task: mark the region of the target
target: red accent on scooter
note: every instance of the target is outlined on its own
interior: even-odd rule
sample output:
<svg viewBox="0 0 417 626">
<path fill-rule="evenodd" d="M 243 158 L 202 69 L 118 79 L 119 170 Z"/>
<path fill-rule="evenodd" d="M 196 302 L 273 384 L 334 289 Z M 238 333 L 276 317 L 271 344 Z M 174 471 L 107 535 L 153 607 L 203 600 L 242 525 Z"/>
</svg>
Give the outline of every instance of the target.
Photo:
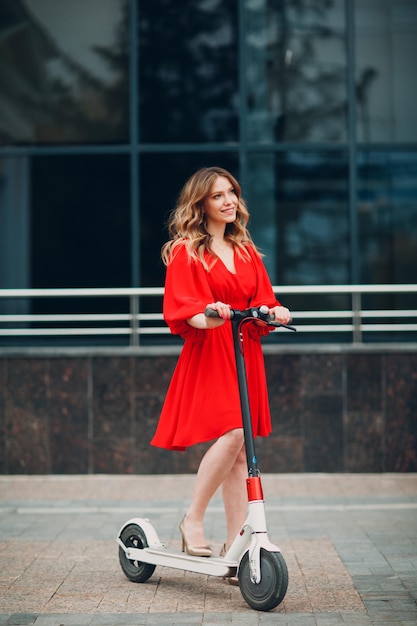
<svg viewBox="0 0 417 626">
<path fill-rule="evenodd" d="M 249 502 L 258 501 L 263 501 L 264 497 L 263 492 L 261 481 L 261 479 L 258 475 L 257 477 L 248 477 L 246 480 L 248 499 Z"/>
</svg>

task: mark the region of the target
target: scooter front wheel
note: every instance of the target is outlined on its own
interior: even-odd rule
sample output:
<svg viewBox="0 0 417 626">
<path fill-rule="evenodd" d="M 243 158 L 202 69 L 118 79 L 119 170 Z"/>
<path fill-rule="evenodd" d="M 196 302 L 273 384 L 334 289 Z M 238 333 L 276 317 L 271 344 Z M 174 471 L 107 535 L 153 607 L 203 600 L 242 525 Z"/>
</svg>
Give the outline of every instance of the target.
<svg viewBox="0 0 417 626">
<path fill-rule="evenodd" d="M 253 609 L 263 611 L 268 611 L 274 608 L 280 604 L 284 598 L 288 587 L 288 571 L 284 558 L 280 552 L 270 552 L 261 547 L 260 556 L 261 579 L 259 583 L 255 583 L 251 580 L 250 573 L 249 550 L 244 554 L 240 563 L 238 575 L 240 590 L 243 597 L 246 601 Z"/>
<path fill-rule="evenodd" d="M 128 579 L 134 582 L 144 582 L 151 577 L 155 569 L 156 565 L 142 562 L 137 560 L 132 560 L 128 559 L 125 552 L 121 546 L 119 546 L 119 561 L 124 573 Z M 141 549 L 148 547 L 148 544 L 145 532 L 138 524 L 128 524 L 122 531 L 120 535 L 120 539 L 126 548 L 131 547 Z"/>
</svg>

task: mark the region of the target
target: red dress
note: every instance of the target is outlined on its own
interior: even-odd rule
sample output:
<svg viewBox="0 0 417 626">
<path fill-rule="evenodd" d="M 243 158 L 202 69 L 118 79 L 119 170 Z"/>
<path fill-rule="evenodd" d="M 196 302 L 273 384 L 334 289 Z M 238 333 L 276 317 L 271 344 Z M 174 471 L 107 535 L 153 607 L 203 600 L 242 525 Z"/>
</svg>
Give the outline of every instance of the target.
<svg viewBox="0 0 417 626">
<path fill-rule="evenodd" d="M 250 260 L 245 260 L 235 251 L 235 274 L 229 271 L 219 258 L 209 272 L 199 261 L 189 260 L 185 247 L 181 245 L 167 269 L 164 302 L 164 317 L 172 333 L 181 335 L 185 341 L 169 386 L 156 431 L 150 445 L 180 451 L 192 445 L 216 439 L 231 429 L 242 427 L 242 422 L 231 325 L 227 322 L 217 328 L 205 330 L 193 328 L 185 320 L 204 311 L 207 303 L 221 301 L 236 309 L 243 309 L 264 304 L 270 307 L 278 305 L 263 262 L 249 244 Z M 243 327 L 244 337 L 244 352 L 254 436 L 267 436 L 272 431 L 263 355 L 260 338 L 270 330 L 266 327 L 246 323 Z"/>
</svg>

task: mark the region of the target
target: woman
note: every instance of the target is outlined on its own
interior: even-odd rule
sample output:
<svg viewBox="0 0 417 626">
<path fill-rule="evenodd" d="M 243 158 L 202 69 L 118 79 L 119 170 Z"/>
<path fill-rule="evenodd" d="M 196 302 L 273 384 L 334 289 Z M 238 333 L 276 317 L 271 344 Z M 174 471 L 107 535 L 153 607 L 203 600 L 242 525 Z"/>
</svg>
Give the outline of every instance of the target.
<svg viewBox="0 0 417 626">
<path fill-rule="evenodd" d="M 204 515 L 210 500 L 221 485 L 226 517 L 227 536 L 223 551 L 227 550 L 241 528 L 246 516 L 247 503 L 246 484 L 247 469 L 232 335 L 229 321 L 231 308 L 240 309 L 266 304 L 278 322 L 287 323 L 291 320 L 290 312 L 277 301 L 263 263 L 247 229 L 249 216 L 238 182 L 228 171 L 217 166 L 198 170 L 186 183 L 168 223 L 171 238 L 162 248 L 162 257 L 167 267 L 164 303 L 164 317 L 172 333 L 181 335 L 185 341 L 167 393 L 156 432 L 151 442 L 154 446 L 180 451 L 200 442 L 214 441 L 203 457 L 197 473 L 191 505 L 180 525 L 184 551 L 191 555 L 208 557 L 213 554 L 204 536 Z M 270 332 L 270 327 L 248 324 L 243 327 L 245 346 L 245 360 L 254 436 L 269 436 L 271 425 L 264 365 L 260 337 Z M 207 306 L 216 310 L 220 318 L 208 318 L 203 314 Z"/>
</svg>

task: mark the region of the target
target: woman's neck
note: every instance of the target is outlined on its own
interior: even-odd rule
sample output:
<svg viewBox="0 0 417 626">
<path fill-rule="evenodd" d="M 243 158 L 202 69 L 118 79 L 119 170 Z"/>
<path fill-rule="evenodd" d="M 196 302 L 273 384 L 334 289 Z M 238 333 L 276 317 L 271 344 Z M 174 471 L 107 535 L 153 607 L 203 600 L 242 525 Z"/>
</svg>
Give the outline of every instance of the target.
<svg viewBox="0 0 417 626">
<path fill-rule="evenodd" d="M 210 224 L 209 230 L 208 228 L 207 231 L 213 240 L 220 242 L 224 241 L 225 237 L 225 232 L 226 230 L 225 225 L 221 224 Z"/>
</svg>

